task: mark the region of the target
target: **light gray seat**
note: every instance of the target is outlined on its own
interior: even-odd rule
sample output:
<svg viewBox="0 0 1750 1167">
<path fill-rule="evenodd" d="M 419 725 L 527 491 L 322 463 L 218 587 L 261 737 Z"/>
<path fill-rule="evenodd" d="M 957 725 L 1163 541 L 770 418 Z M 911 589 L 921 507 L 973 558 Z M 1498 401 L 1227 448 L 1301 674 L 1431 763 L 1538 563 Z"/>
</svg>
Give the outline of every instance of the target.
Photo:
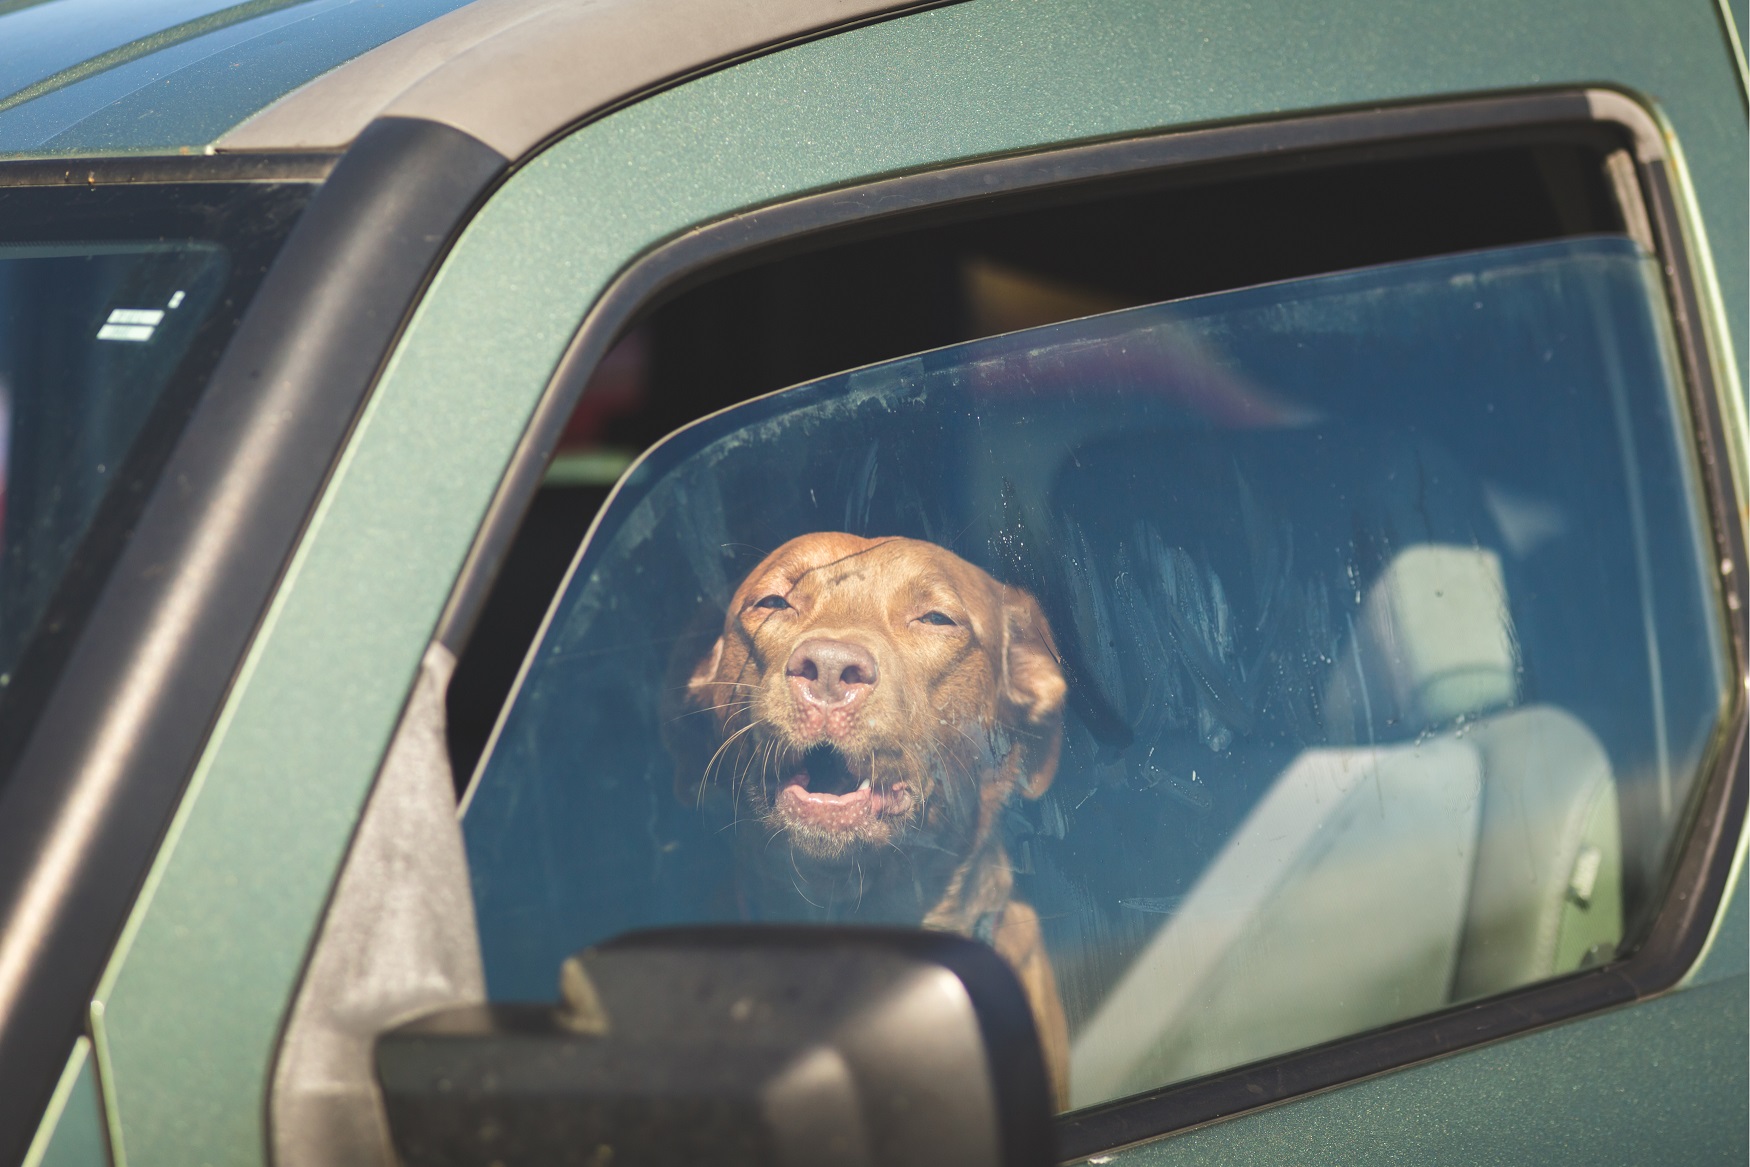
<svg viewBox="0 0 1750 1167">
<path fill-rule="evenodd" d="M 1485 780 L 1483 808 L 1463 937 L 1451 995 L 1454 1001 L 1478 998 L 1609 958 L 1622 939 L 1621 849 L 1617 792 L 1608 759 L 1596 737 L 1568 712 L 1551 706 L 1531 706 L 1486 718 L 1470 729 L 1469 738 L 1481 755 Z"/>
<path fill-rule="evenodd" d="M 1339 710 L 1351 677 L 1364 675 L 1374 703 L 1384 697 L 1387 715 L 1415 731 L 1449 733 L 1469 741 L 1479 753 L 1484 778 L 1483 799 L 1459 957 L 1451 988 L 1453 1001 L 1475 999 L 1569 970 L 1610 954 L 1621 937 L 1621 847 L 1616 788 L 1608 758 L 1592 731 L 1564 710 L 1546 705 L 1514 707 L 1518 697 L 1516 645 L 1500 564 L 1492 553 L 1476 548 L 1425 544 L 1400 551 L 1370 590 L 1351 650 L 1362 668 L 1336 671 L 1326 705 Z"/>
<path fill-rule="evenodd" d="M 1443 1005 L 1458 955 L 1480 807 L 1481 760 L 1473 745 L 1443 736 L 1421 744 L 1305 751 L 1288 767 L 1211 864 L 1173 917 L 1158 931 L 1072 1042 L 1071 1105 L 1086 1105 L 1373 1027 Z"/>
<path fill-rule="evenodd" d="M 1606 756 L 1592 733 L 1563 709 L 1519 705 L 1515 642 L 1498 560 L 1479 548 L 1422 544 L 1401 550 L 1373 583 L 1322 694 L 1335 739 L 1352 744 L 1305 750 L 1287 767 L 1210 864 L 1174 916 L 1154 935 L 1072 1041 L 1071 1104 L 1086 1105 L 1351 1034 L 1578 967 L 1613 949 L 1621 936 L 1620 853 L 1615 786 Z M 1389 725 L 1397 743 L 1376 745 L 1368 737 Z"/>
</svg>

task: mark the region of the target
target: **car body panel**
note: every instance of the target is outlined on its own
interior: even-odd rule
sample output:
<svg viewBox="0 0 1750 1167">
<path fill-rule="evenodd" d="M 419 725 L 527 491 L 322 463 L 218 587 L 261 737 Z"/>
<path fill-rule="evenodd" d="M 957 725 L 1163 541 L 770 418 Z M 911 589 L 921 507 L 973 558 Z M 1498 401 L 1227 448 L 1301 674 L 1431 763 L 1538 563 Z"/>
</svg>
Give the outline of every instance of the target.
<svg viewBox="0 0 1750 1167">
<path fill-rule="evenodd" d="M 24 1167 L 102 1167 L 109 1162 L 103 1112 L 89 1038 L 81 1037 L 76 1042 L 34 1140 L 25 1155 Z"/>
<path fill-rule="evenodd" d="M 1659 998 L 1283 1104 L 1236 1122 L 1220 1123 L 1093 1160 L 1139 1167 L 1181 1163 L 1274 1164 L 1289 1162 L 1486 1165 L 1524 1163 L 1528 1147 L 1541 1147 L 1539 1162 L 1555 1164 L 1736 1163 L 1750 1155 L 1742 1104 L 1750 1085 L 1750 901 L 1741 875 L 1746 849 L 1741 838 L 1731 896 L 1719 914 L 1708 950 L 1681 989 Z M 1591 1124 L 1571 1121 L 1576 1113 L 1596 1116 Z"/>
<path fill-rule="evenodd" d="M 1523 1163 L 1528 1145 L 1543 1147 L 1542 1163 L 1613 1164 L 1743 1162 L 1749 1152 L 1742 1102 L 1750 1088 L 1750 979 L 1750 907 L 1741 872 L 1745 852 L 1741 840 L 1733 893 L 1718 918 L 1708 952 L 1682 988 L 1664 997 L 1284 1104 L 1237 1123 L 1222 1123 L 1097 1159 L 1121 1164 L 1322 1162 L 1366 1165 L 1408 1162 L 1475 1165 Z M 1597 1116 L 1591 1124 L 1572 1122 L 1575 1113 Z"/>
<path fill-rule="evenodd" d="M 1750 892 L 1746 889 L 1743 874 L 1745 855 L 1745 840 L 1741 837 L 1734 863 L 1735 869 L 1729 898 L 1717 917 L 1708 948 L 1683 987 L 1701 986 L 1734 979 L 1743 980 L 1750 975 Z"/>
<path fill-rule="evenodd" d="M 12 23 L 42 25 L 36 46 L 26 41 L 26 85 L 0 101 L 0 156 L 197 152 L 251 115 L 307 81 L 466 2 L 462 0 L 398 0 L 390 5 L 371 0 L 260 0 L 239 4 L 155 4 L 143 14 L 105 0 L 55 0 L 0 16 L 0 41 L 7 38 Z M 117 28 L 116 34 L 51 40 L 51 35 L 74 23 L 81 29 Z M 69 3 L 79 7 L 77 13 L 56 11 Z"/>
<path fill-rule="evenodd" d="M 1736 1163 L 1745 1160 L 1746 1030 L 1750 1023 L 1743 977 L 1720 981 L 1377 1078 L 1093 1160 L 1135 1167 L 1187 1163 L 1240 1165 L 1314 1162 L 1363 1166 L 1408 1163 L 1482 1167 L 1527 1163 L 1608 1165 Z"/>
<path fill-rule="evenodd" d="M 1750 24 L 1750 0 L 1720 0 L 1722 15 L 1728 26 L 1727 30 L 1736 48 L 1741 69 L 1745 68 L 1743 37 L 1746 29 Z"/>
<path fill-rule="evenodd" d="M 534 158 L 489 200 L 443 264 L 367 404 L 252 647 L 94 1003 L 92 1024 L 120 1162 L 258 1161 L 264 1153 L 263 1098 L 279 1028 L 354 824 L 452 584 L 534 406 L 589 306 L 631 257 L 697 223 L 814 189 L 1055 142 L 1315 109 L 1541 84 L 1609 83 L 1651 95 L 1686 148 L 1697 206 L 1721 256 L 1746 254 L 1747 148 L 1738 78 L 1714 8 L 1698 0 L 1653 11 L 1638 3 L 1445 6 L 1332 2 L 1253 11 L 1218 2 L 1042 5 L 973 0 L 814 40 L 710 74 L 611 114 Z M 1385 1147 L 1411 1112 L 1463 1122 L 1462 1083 L 1489 1083 L 1586 1053 L 1589 1065 L 1652 1048 L 1644 1034 L 1692 1015 L 1742 1051 L 1742 973 L 1644 1005 L 1434 1063 L 1151 1147 L 1149 1155 L 1282 1156 L 1296 1134 L 1281 1116 L 1297 1111 L 1326 1135 L 1304 1153 L 1342 1162 L 1370 1139 Z M 1718 297 L 1743 354 L 1747 274 L 1736 262 L 1718 270 Z M 1492 1119 L 1523 1140 L 1536 1096 L 1507 1089 Z"/>
</svg>

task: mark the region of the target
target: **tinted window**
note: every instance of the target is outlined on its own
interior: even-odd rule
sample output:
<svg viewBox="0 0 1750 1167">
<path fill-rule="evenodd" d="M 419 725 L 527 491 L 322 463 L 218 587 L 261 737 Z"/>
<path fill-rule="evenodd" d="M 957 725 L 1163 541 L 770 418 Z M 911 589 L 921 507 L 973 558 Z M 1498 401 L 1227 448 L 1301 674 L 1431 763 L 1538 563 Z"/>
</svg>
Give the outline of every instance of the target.
<svg viewBox="0 0 1750 1167">
<path fill-rule="evenodd" d="M 102 246 L 0 246 L 0 480 L 5 481 L 0 535 L 0 682 L 9 682 L 11 670 L 149 413 L 220 295 L 229 263 L 224 249 L 208 243 Z"/>
<path fill-rule="evenodd" d="M 547 999 L 563 955 L 629 927 L 707 919 L 861 920 L 950 928 L 990 941 L 1026 980 L 1069 1106 L 1082 1106 L 1307 1045 L 1614 958 L 1632 944 L 1725 691 L 1721 644 L 1655 261 L 1615 237 L 1515 246 L 1284 282 L 1095 316 L 887 362 L 764 397 L 682 430 L 654 448 L 623 481 L 581 550 L 491 745 L 464 816 L 491 996 Z"/>
</svg>

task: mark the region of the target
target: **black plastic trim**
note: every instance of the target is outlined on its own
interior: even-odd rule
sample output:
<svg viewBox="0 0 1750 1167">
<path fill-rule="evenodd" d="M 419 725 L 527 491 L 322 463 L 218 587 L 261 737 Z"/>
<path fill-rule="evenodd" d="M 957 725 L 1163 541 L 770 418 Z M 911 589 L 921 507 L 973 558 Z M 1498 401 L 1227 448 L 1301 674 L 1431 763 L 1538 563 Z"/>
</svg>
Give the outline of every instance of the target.
<svg viewBox="0 0 1750 1167">
<path fill-rule="evenodd" d="M 1744 677 L 1750 651 L 1744 619 L 1750 608 L 1750 573 L 1746 573 L 1746 532 L 1733 518 L 1736 514 L 1726 420 L 1721 407 L 1719 386 L 1707 336 L 1707 311 L 1696 290 L 1694 266 L 1690 256 L 1690 241 L 1685 238 L 1668 168 L 1662 163 L 1641 165 L 1640 177 L 1658 247 L 1664 266 L 1689 393 L 1690 416 L 1701 440 L 1698 452 L 1703 466 L 1702 484 L 1712 516 L 1719 570 L 1717 579 L 1729 616 L 1727 623 L 1732 637 L 1738 676 Z"/>
<path fill-rule="evenodd" d="M 377 373 L 413 304 L 461 225 L 508 164 L 500 154 L 453 128 L 411 119 L 379 119 L 340 160 L 295 226 L 213 375 L 0 796 L 0 975 L 8 951 L 17 956 L 15 980 L 0 979 L 0 1164 L 17 1161 L 56 1080 L 117 936 L 269 599 Z M 235 161 L 199 159 L 231 180 Z"/>
<path fill-rule="evenodd" d="M 1063 1116 L 1056 1126 L 1065 1162 L 1140 1142 L 1667 991 L 1696 963 L 1721 902 L 1745 816 L 1747 798 L 1744 611 L 1747 570 L 1703 306 L 1657 123 L 1639 99 L 1610 88 L 1567 88 L 1360 109 L 1114 140 L 963 164 L 795 198 L 693 228 L 630 262 L 586 316 L 543 396 L 485 520 L 437 630 L 438 641 L 460 654 L 564 425 L 597 361 L 642 311 L 701 276 L 731 269 L 741 257 L 807 246 L 807 236 L 865 226 L 873 233 L 895 217 L 961 213 L 996 195 L 1074 196 L 1086 182 L 1160 181 L 1162 171 L 1212 166 L 1245 169 L 1303 165 L 1311 152 L 1446 149 L 1456 135 L 1509 136 L 1606 131 L 1636 156 L 1641 196 L 1666 273 L 1712 528 L 1722 560 L 1716 580 L 1732 639 L 1733 694 L 1692 804 L 1688 835 L 1673 860 L 1665 902 L 1632 954 L 1609 965 L 1261 1063 Z"/>
</svg>

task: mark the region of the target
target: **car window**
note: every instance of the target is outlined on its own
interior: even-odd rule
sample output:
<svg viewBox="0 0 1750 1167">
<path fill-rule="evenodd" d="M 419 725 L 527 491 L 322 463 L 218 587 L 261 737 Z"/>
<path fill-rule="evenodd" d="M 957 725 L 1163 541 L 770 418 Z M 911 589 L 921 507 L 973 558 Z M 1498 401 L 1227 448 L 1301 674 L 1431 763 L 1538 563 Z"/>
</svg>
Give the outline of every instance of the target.
<svg viewBox="0 0 1750 1167">
<path fill-rule="evenodd" d="M 105 182 L 94 179 L 78 187 L 24 185 L 0 190 L 0 775 L 8 772 L 130 533 L 162 467 L 250 300 L 309 195 L 307 182 Z"/>
<path fill-rule="evenodd" d="M 0 684 L 8 683 L 16 661 L 145 421 L 223 289 L 229 261 L 225 249 L 213 243 L 192 242 L 103 245 L 0 245 L 0 568 Z"/>
<path fill-rule="evenodd" d="M 1625 231 L 1625 221 L 1607 179 L 1619 143 L 1569 131 L 1533 142 L 1445 141 L 1433 152 L 1421 148 L 1297 156 L 1291 166 L 1132 174 L 1077 187 L 1070 196 L 1017 193 L 901 218 L 872 235 L 843 226 L 704 268 L 644 304 L 592 372 L 462 655 L 447 696 L 447 738 L 459 777 L 471 776 L 558 582 L 607 492 L 640 452 L 686 423 L 762 394 L 855 367 L 984 337 L 1170 300 L 1370 265 L 1557 238 Z"/>
<path fill-rule="evenodd" d="M 565 954 L 634 926 L 752 919 L 880 923 L 954 930 L 992 943 L 1026 985 L 1063 1107 L 1089 1106 L 1612 960 L 1634 945 L 1726 688 L 1722 641 L 1656 261 L 1614 235 L 1503 247 L 1305 278 L 1091 316 L 888 361 L 767 395 L 682 429 L 649 451 L 619 484 L 580 551 L 491 741 L 463 815 L 488 984 L 493 999 L 547 999 Z"/>
</svg>

